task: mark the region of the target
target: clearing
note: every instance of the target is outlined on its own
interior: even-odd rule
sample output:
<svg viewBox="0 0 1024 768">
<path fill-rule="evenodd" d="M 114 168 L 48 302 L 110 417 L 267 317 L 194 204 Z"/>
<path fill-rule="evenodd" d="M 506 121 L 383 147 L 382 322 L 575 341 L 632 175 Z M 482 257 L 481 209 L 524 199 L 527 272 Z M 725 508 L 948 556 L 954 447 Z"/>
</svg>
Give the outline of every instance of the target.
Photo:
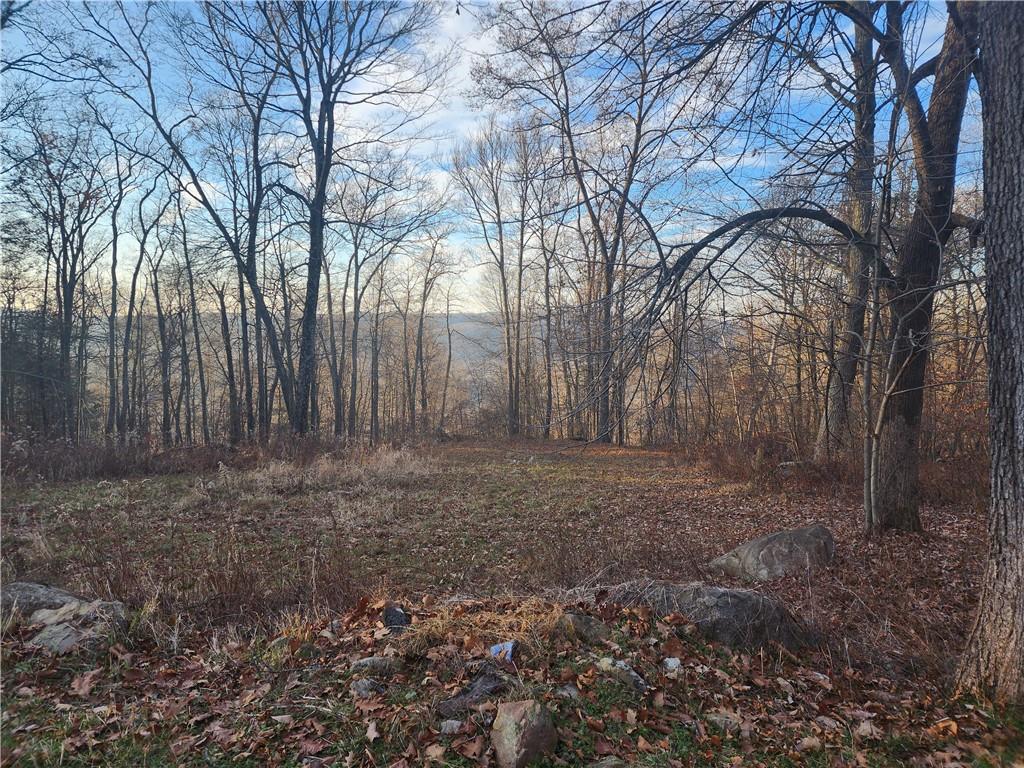
<svg viewBox="0 0 1024 768">
<path fill-rule="evenodd" d="M 942 687 L 958 654 L 973 610 L 984 531 L 983 515 L 952 508 L 924 508 L 925 534 L 863 539 L 856 493 L 826 478 L 799 474 L 756 484 L 732 481 L 678 452 L 525 442 L 472 443 L 312 458 L 296 463 L 245 456 L 212 472 L 62 483 L 7 483 L 3 507 L 3 575 L 125 601 L 134 612 L 128 637 L 100 659 L 51 659 L 25 647 L 20 627 L 6 628 L 4 668 L 4 751 L 33 762 L 167 764 L 205 743 L 195 762 L 342 759 L 385 765 L 428 759 L 473 762 L 480 734 L 468 726 L 453 739 L 441 739 L 416 700 L 417 674 L 443 691 L 463 681 L 464 668 L 452 669 L 449 656 L 462 649 L 469 658 L 513 630 L 499 618 L 533 605 L 515 624 L 527 653 L 519 683 L 535 687 L 580 676 L 580 685 L 591 683 L 591 652 L 545 640 L 544 626 L 575 587 L 650 577 L 675 581 L 706 580 L 737 586 L 703 571 L 706 561 L 757 535 L 820 522 L 836 535 L 836 558 L 831 568 L 774 581 L 767 587 L 822 636 L 822 646 L 801 657 L 732 654 L 694 642 L 685 649 L 685 697 L 666 680 L 655 700 L 632 700 L 621 690 L 586 689 L 585 707 L 552 703 L 562 736 L 556 759 L 570 765 L 613 753 L 659 765 L 742 762 L 888 765 L 913 760 L 998 764 L 1021 746 L 1011 712 L 998 721 L 964 701 L 941 709 Z M 334 674 L 341 662 L 390 647 L 418 672 L 400 677 L 374 710 L 342 701 L 348 672 Z M 365 594 L 406 600 L 420 620 L 450 621 L 436 636 L 439 650 L 410 652 L 377 630 Z M 615 630 L 615 652 L 656 677 L 659 617 L 603 613 Z M 746 719 L 756 709 L 771 721 L 731 734 L 673 720 L 724 707 Z M 485 616 L 465 632 L 445 605 L 454 597 L 477 599 L 465 613 Z M 242 737 L 230 725 L 242 710 L 274 719 L 255 723 Z M 593 718 L 618 718 L 615 738 L 599 736 Z M 324 704 L 298 711 L 287 709 L 299 694 Z M 788 716 L 765 704 L 782 696 Z M 314 662 L 290 657 L 308 646 Z M 807 682 L 826 675 L 827 688 Z M 539 594 L 544 602 L 512 598 Z"/>
</svg>

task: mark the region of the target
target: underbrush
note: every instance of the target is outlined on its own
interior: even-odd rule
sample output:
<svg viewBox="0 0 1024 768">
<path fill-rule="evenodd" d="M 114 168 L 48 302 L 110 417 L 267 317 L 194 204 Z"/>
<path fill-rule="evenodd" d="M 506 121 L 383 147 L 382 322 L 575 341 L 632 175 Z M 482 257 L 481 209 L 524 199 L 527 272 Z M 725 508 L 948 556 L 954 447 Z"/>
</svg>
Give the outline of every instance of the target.
<svg viewBox="0 0 1024 768">
<path fill-rule="evenodd" d="M 758 438 L 744 441 L 718 442 L 697 448 L 684 449 L 685 454 L 704 465 L 722 479 L 746 485 L 751 492 L 768 492 L 781 489 L 792 491 L 808 491 L 835 496 L 855 497 L 861 493 L 864 475 L 859 443 L 825 461 L 812 461 L 796 455 L 783 439 Z M 988 488 L 988 456 L 977 452 L 967 452 L 953 456 L 934 458 L 926 456 L 921 458 L 920 473 L 921 499 L 926 504 L 936 506 L 961 506 L 977 511 L 987 508 Z"/>
<path fill-rule="evenodd" d="M 300 437 L 290 433 L 275 435 L 265 443 L 243 442 L 233 446 L 222 443 L 164 448 L 154 440 L 134 437 L 124 442 L 99 440 L 77 443 L 60 439 L 46 439 L 2 433 L 0 437 L 0 473 L 10 480 L 29 483 L 41 481 L 66 482 L 180 474 L 205 474 L 216 470 L 223 465 L 238 469 L 256 468 L 268 462 L 277 461 L 304 467 L 327 456 L 344 457 L 361 451 L 346 448 L 341 441 L 328 437 L 309 435 Z"/>
<path fill-rule="evenodd" d="M 3 577 L 55 583 L 85 594 L 124 601 L 135 613 L 138 629 L 159 642 L 174 644 L 184 633 L 227 625 L 264 626 L 286 611 L 297 610 L 306 617 L 348 607 L 372 586 L 372 577 L 363 570 L 344 521 L 355 514 L 360 496 L 379 498 L 406 488 L 437 471 L 430 459 L 406 451 L 378 450 L 318 455 L 302 462 L 248 457 L 242 469 L 225 463 L 221 453 L 212 471 L 198 477 L 182 474 L 63 486 L 52 490 L 45 484 L 21 490 L 27 501 L 13 506 L 5 499 Z M 317 514 L 311 518 L 306 504 L 312 504 Z M 34 498 L 45 499 L 43 508 L 32 502 Z M 288 510 L 299 503 L 303 512 Z"/>
</svg>

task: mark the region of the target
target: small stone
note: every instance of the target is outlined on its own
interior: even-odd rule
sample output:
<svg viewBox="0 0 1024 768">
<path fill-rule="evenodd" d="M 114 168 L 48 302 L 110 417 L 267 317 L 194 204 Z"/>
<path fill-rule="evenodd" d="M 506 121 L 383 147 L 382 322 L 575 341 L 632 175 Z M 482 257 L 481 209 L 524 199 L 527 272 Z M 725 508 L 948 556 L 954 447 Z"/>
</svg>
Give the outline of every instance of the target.
<svg viewBox="0 0 1024 768">
<path fill-rule="evenodd" d="M 626 763 L 620 758 L 613 756 L 609 756 L 597 761 L 589 764 L 588 768 L 626 768 Z"/>
<path fill-rule="evenodd" d="M 558 737 L 549 712 L 541 703 L 535 700 L 520 701 L 503 703 L 499 705 L 492 729 L 491 738 L 497 761 L 498 768 L 524 768 L 534 761 L 545 755 L 552 753 L 557 745 Z"/>
<path fill-rule="evenodd" d="M 364 699 L 371 698 L 384 692 L 384 686 L 377 681 L 371 678 L 362 678 L 354 681 L 350 684 L 350 690 L 353 696 L 357 699 Z"/>
<path fill-rule="evenodd" d="M 351 665 L 351 672 L 369 675 L 385 676 L 389 676 L 395 673 L 399 667 L 398 660 L 393 657 L 379 656 L 371 656 L 354 660 Z"/>
<path fill-rule="evenodd" d="M 739 716 L 734 713 L 719 711 L 705 714 L 705 719 L 722 730 L 727 733 L 733 733 L 739 730 L 741 723 Z"/>
<path fill-rule="evenodd" d="M 382 619 L 385 627 L 394 633 L 398 633 L 402 631 L 411 624 L 412 618 L 410 614 L 400 605 L 389 603 L 383 608 Z"/>
<path fill-rule="evenodd" d="M 564 613 L 557 621 L 555 627 L 557 632 L 566 637 L 573 639 L 578 638 L 590 644 L 596 644 L 610 637 L 610 629 L 605 623 L 594 617 L 585 614 L 571 613 Z"/>
<path fill-rule="evenodd" d="M 664 669 L 667 673 L 673 674 L 678 672 L 682 665 L 681 660 L 677 657 L 668 657 L 663 660 L 662 665 Z"/>
<path fill-rule="evenodd" d="M 638 692 L 643 693 L 648 690 L 648 686 L 646 682 L 632 667 L 620 660 L 614 660 L 609 657 L 604 657 L 598 661 L 597 666 L 599 670 L 624 683 L 632 687 Z"/>
<path fill-rule="evenodd" d="M 556 695 L 562 698 L 570 700 L 575 700 L 580 698 L 582 694 L 578 687 L 574 683 L 569 683 L 560 687 L 556 691 Z"/>
<path fill-rule="evenodd" d="M 449 736 L 457 734 L 462 729 L 463 721 L 454 719 L 449 719 L 443 721 L 440 725 L 440 734 Z"/>
</svg>

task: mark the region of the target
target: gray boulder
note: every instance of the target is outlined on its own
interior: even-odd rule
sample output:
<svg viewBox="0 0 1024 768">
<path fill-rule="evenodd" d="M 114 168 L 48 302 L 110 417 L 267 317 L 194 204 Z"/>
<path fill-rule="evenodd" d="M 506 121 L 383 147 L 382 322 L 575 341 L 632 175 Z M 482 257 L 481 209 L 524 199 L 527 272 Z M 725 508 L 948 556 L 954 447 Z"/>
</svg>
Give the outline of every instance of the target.
<svg viewBox="0 0 1024 768">
<path fill-rule="evenodd" d="M 102 646 L 114 631 L 126 628 L 125 608 L 122 602 L 97 600 L 89 602 L 73 598 L 57 608 L 41 608 L 33 612 L 29 619 L 29 624 L 44 625 L 42 629 L 28 643 L 48 650 L 57 656 L 78 650 L 95 650 Z"/>
<path fill-rule="evenodd" d="M 661 616 L 678 613 L 687 617 L 706 638 L 730 647 L 761 647 L 778 643 L 790 650 L 797 650 L 809 642 L 807 634 L 781 601 L 753 590 L 724 588 L 697 583 L 685 584 L 644 580 L 630 582 L 607 589 L 607 601 L 622 605 L 646 605 Z"/>
<path fill-rule="evenodd" d="M 0 587 L 0 610 L 6 617 L 15 607 L 22 616 L 28 617 L 40 609 L 52 609 L 59 608 L 67 603 L 80 600 L 79 597 L 59 588 L 32 582 L 13 582 Z"/>
<path fill-rule="evenodd" d="M 833 560 L 835 552 L 834 538 L 829 530 L 819 524 L 798 529 L 777 532 L 750 541 L 711 561 L 707 566 L 713 571 L 749 581 L 768 581 L 790 574 L 827 565 Z"/>
</svg>

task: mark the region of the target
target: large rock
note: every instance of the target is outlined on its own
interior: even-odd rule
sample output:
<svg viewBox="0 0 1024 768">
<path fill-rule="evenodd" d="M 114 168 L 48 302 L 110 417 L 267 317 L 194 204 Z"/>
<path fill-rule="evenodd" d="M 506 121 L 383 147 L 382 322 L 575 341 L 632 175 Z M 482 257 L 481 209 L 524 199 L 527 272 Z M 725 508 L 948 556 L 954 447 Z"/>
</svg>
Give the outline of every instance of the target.
<svg viewBox="0 0 1024 768">
<path fill-rule="evenodd" d="M 6 617 L 15 607 L 23 617 L 28 617 L 40 609 L 54 609 L 59 608 L 67 603 L 80 600 L 79 597 L 59 588 L 32 582 L 13 582 L 0 587 L 0 610 Z"/>
<path fill-rule="evenodd" d="M 491 738 L 499 768 L 524 768 L 545 755 L 554 751 L 558 738 L 550 713 L 541 703 L 535 700 L 500 703 L 492 728 Z"/>
<path fill-rule="evenodd" d="M 34 612 L 29 619 L 30 624 L 42 624 L 44 628 L 30 640 L 30 644 L 49 650 L 53 654 L 60 655 L 79 650 L 97 650 L 109 639 L 112 633 L 126 627 L 125 607 L 122 602 L 97 600 L 89 602 L 74 598 L 57 608 L 42 608 Z"/>
<path fill-rule="evenodd" d="M 124 604 L 118 601 L 105 601 L 101 600 L 87 601 L 74 599 L 57 608 L 42 608 L 32 613 L 29 619 L 30 623 L 50 626 L 62 623 L 71 623 L 81 626 L 89 626 L 104 625 L 123 629 L 125 622 L 125 609 Z"/>
<path fill-rule="evenodd" d="M 834 559 L 835 545 L 831 532 L 819 523 L 803 528 L 773 533 L 745 543 L 710 562 L 708 566 L 711 570 L 749 581 L 768 581 L 790 574 L 827 565 Z"/>
<path fill-rule="evenodd" d="M 701 583 L 679 584 L 662 581 L 640 580 L 605 589 L 608 601 L 622 605 L 646 605 L 662 617 L 677 612 L 687 617 L 707 639 L 732 647 L 759 647 L 778 643 L 791 650 L 797 650 L 808 642 L 807 634 L 780 600 L 749 589 L 732 589 L 706 585 Z"/>
<path fill-rule="evenodd" d="M 87 600 L 55 587 L 28 582 L 15 582 L 2 587 L 3 614 L 15 610 L 31 624 L 43 626 L 28 642 L 58 655 L 77 650 L 94 650 L 103 645 L 113 631 L 123 629 L 126 625 L 125 605 L 119 601 Z"/>
</svg>

